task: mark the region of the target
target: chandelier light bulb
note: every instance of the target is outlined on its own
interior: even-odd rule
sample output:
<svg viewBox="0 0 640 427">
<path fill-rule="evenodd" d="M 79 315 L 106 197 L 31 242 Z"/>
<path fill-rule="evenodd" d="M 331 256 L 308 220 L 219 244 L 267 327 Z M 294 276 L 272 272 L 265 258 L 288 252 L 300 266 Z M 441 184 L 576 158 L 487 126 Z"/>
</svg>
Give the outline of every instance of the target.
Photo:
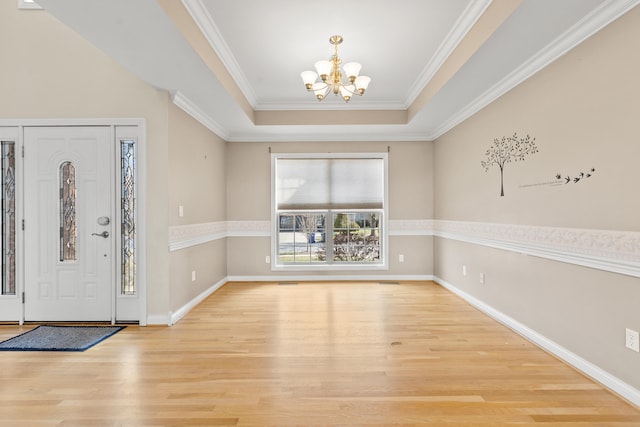
<svg viewBox="0 0 640 427">
<path fill-rule="evenodd" d="M 326 60 L 322 60 L 315 63 L 315 67 L 317 71 L 317 73 L 321 78 L 324 81 L 326 81 L 332 69 L 332 64 L 330 61 Z"/>
<path fill-rule="evenodd" d="M 358 91 L 361 95 L 366 91 L 371 80 L 371 78 L 367 76 L 360 76 L 355 79 L 355 85 Z"/>
<path fill-rule="evenodd" d="M 328 92 L 329 88 L 329 86 L 323 83 L 317 82 L 319 83 L 314 83 L 311 90 L 315 93 L 316 98 L 320 101 L 322 101 L 326 96 Z"/>
<path fill-rule="evenodd" d="M 316 72 L 312 71 L 305 71 L 301 73 L 301 76 L 306 87 L 308 91 L 312 88 L 313 84 L 317 79 L 318 78 L 318 74 Z"/>
<path fill-rule="evenodd" d="M 356 62 L 350 62 L 342 65 L 342 60 L 338 54 L 338 45 L 342 43 L 343 39 L 341 35 L 335 35 L 330 37 L 329 42 L 335 46 L 334 53 L 329 60 L 323 60 L 317 61 L 314 65 L 316 71 L 305 71 L 301 73 L 301 77 L 308 92 L 314 92 L 316 98 L 320 101 L 324 100 L 331 91 L 336 95 L 340 95 L 346 103 L 355 95 L 362 96 L 367 89 L 370 82 L 371 78 L 359 75 L 362 65 Z M 343 74 L 347 80 L 343 81 Z"/>
<path fill-rule="evenodd" d="M 360 71 L 362 67 L 360 63 L 354 62 L 350 62 L 343 65 L 343 69 L 345 74 L 349 79 L 349 80 L 352 84 L 358 76 Z"/>
<path fill-rule="evenodd" d="M 339 90 L 341 95 L 345 102 L 349 102 L 350 98 L 351 99 L 352 95 L 357 94 L 356 89 L 354 85 L 351 85 L 347 86 L 341 86 Z"/>
</svg>

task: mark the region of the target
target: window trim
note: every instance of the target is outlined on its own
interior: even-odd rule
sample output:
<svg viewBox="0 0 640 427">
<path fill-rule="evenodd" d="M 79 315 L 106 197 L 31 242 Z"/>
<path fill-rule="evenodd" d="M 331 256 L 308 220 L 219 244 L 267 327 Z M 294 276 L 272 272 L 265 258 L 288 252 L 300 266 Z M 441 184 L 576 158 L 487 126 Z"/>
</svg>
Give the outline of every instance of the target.
<svg viewBox="0 0 640 427">
<path fill-rule="evenodd" d="M 18 0 L 18 9 L 29 10 L 39 10 L 43 9 L 42 6 L 38 5 L 34 0 Z"/>
<path fill-rule="evenodd" d="M 345 271 L 388 270 L 389 266 L 388 248 L 389 244 L 388 223 L 388 153 L 368 153 L 271 153 L 271 160 L 271 271 Z M 378 263 L 351 263 L 327 264 L 323 263 L 305 264 L 279 264 L 279 241 L 278 237 L 279 229 L 278 212 L 276 202 L 276 165 L 277 159 L 288 159 L 286 158 L 333 159 L 381 159 L 383 163 L 384 197 L 383 208 L 378 210 L 382 211 L 380 251 L 381 261 Z M 334 211 L 364 211 L 361 209 L 334 209 Z M 282 212 L 292 212 L 288 208 Z"/>
</svg>

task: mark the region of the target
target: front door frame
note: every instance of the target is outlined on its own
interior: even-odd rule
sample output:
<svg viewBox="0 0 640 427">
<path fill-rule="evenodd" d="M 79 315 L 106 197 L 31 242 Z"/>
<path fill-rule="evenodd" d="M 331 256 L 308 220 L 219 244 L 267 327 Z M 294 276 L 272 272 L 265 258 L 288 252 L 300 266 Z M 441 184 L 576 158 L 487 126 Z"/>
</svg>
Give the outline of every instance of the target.
<svg viewBox="0 0 640 427">
<path fill-rule="evenodd" d="M 16 219 L 16 294 L 13 298 L 9 297 L 2 299 L 0 303 L 11 307 L 11 318 L 2 318 L 1 321 L 16 321 L 22 325 L 25 320 L 24 303 L 20 300 L 25 288 L 24 279 L 25 264 L 24 241 L 24 233 L 20 224 L 24 218 L 24 161 L 21 153 L 24 146 L 24 127 L 52 127 L 103 126 L 110 127 L 114 159 L 113 166 L 116 170 L 115 176 L 119 177 L 119 150 L 118 137 L 135 138 L 137 147 L 136 157 L 137 201 L 136 207 L 137 213 L 136 229 L 137 237 L 137 265 L 136 272 L 137 294 L 134 302 L 130 297 L 129 301 L 121 300 L 123 304 L 137 303 L 138 319 L 117 319 L 116 306 L 120 298 L 117 292 L 115 281 L 113 285 L 113 298 L 111 323 L 121 320 L 130 321 L 138 321 L 140 325 L 147 325 L 146 236 L 146 228 L 144 219 L 146 215 L 146 125 L 144 119 L 123 118 L 125 119 L 0 119 L 0 134 L 15 135 L 16 143 L 16 196 L 17 200 Z M 115 200 L 115 208 L 118 212 L 120 203 L 118 199 L 119 191 L 113 194 Z M 116 269 L 113 273 L 113 277 L 119 277 L 120 265 L 116 262 Z M 116 239 L 115 253 L 120 254 L 120 239 Z"/>
</svg>

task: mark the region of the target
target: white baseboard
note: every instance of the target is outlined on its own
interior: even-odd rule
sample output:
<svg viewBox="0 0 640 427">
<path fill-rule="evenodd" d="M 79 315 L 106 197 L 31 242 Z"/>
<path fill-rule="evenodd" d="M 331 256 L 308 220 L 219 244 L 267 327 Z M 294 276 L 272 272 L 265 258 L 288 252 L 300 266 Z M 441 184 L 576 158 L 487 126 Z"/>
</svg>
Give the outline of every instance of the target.
<svg viewBox="0 0 640 427">
<path fill-rule="evenodd" d="M 560 345 L 512 318 L 490 306 L 478 299 L 436 276 L 433 281 L 462 298 L 470 304 L 497 321 L 511 329 L 528 340 L 554 355 L 596 381 L 635 405 L 640 406 L 640 391 L 604 370 L 579 356 Z"/>
<path fill-rule="evenodd" d="M 170 312 L 169 326 L 173 325 L 181 319 L 190 311 L 197 305 L 217 290 L 224 286 L 229 280 L 225 277 L 194 298 L 186 304 L 174 312 Z"/>
<path fill-rule="evenodd" d="M 167 315 L 149 315 L 148 314 L 146 326 L 155 325 L 170 325 L 171 313 L 170 311 Z"/>
<path fill-rule="evenodd" d="M 264 276 L 228 276 L 228 281 L 232 282 L 236 281 L 241 282 L 253 281 L 258 282 L 265 282 L 296 281 L 300 282 L 311 281 L 430 281 L 435 278 L 431 275 L 266 275 Z"/>
<path fill-rule="evenodd" d="M 242 282 L 252 281 L 259 282 L 298 281 L 300 282 L 309 281 L 429 281 L 433 280 L 433 275 L 408 275 L 396 276 L 374 275 L 346 275 L 342 276 L 334 275 L 320 275 L 288 276 L 229 276 L 224 278 L 194 298 L 186 304 L 174 312 L 170 311 L 167 315 L 149 315 L 147 319 L 147 325 L 174 325 L 198 304 L 227 283 L 235 281 Z"/>
</svg>

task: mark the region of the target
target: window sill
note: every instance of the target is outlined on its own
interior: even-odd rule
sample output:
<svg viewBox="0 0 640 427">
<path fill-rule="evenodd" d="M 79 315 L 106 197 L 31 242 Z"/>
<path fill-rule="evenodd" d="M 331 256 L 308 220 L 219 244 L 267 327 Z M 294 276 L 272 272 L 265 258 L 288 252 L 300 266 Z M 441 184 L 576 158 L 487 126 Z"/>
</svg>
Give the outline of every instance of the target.
<svg viewBox="0 0 640 427">
<path fill-rule="evenodd" d="M 348 265 L 307 265 L 272 265 L 271 271 L 303 271 L 307 272 L 332 271 L 365 271 L 369 270 L 380 271 L 385 271 L 389 269 L 388 264 L 377 264 L 355 265 L 354 264 Z"/>
</svg>

